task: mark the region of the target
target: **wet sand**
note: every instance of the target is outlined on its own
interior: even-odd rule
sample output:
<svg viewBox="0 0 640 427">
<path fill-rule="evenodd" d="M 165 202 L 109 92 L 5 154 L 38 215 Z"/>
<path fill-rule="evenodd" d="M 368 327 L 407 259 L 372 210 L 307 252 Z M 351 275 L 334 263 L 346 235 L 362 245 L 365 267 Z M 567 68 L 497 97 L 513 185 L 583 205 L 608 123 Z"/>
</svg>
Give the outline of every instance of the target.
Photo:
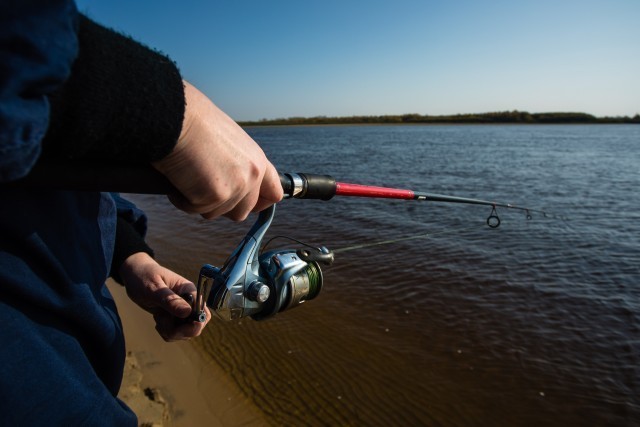
<svg viewBox="0 0 640 427">
<path fill-rule="evenodd" d="M 225 427 L 240 426 L 265 426 L 267 422 L 259 410 L 242 394 L 237 386 L 222 369 L 211 360 L 205 360 L 198 352 L 191 341 L 165 343 L 155 331 L 153 318 L 129 300 L 123 287 L 109 280 L 108 285 L 117 304 L 124 328 L 128 355 L 124 378 L 119 397 L 129 405 L 138 416 L 140 425 L 167 426 L 175 427 L 200 425 Z"/>
</svg>

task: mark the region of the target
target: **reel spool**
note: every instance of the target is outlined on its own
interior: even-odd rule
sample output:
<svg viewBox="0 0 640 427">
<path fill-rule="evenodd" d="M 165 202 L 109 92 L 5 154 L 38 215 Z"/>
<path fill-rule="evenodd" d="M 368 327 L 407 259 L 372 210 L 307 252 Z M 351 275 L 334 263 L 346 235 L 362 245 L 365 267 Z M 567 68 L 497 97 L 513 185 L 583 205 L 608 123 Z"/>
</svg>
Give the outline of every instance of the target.
<svg viewBox="0 0 640 427">
<path fill-rule="evenodd" d="M 268 283 L 265 287 L 269 289 L 268 298 L 264 300 L 264 304 L 261 311 L 250 316 L 255 320 L 262 320 L 281 312 L 298 306 L 306 301 L 316 298 L 322 289 L 323 279 L 321 269 L 316 261 L 305 261 L 298 256 L 297 251 L 289 250 L 274 250 L 259 256 L 261 267 L 269 278 Z"/>
<path fill-rule="evenodd" d="M 302 249 L 278 249 L 259 254 L 259 248 L 264 236 L 272 221 L 275 213 L 275 205 L 260 213 L 258 218 L 250 230 L 221 268 L 206 264 L 201 268 L 192 318 L 201 322 L 206 321 L 205 304 L 219 317 L 224 320 L 233 320 L 245 317 L 261 320 L 271 317 L 278 313 L 295 307 L 318 296 L 322 288 L 323 278 L 319 263 L 329 265 L 334 261 L 333 253 L 326 248 Z"/>
</svg>

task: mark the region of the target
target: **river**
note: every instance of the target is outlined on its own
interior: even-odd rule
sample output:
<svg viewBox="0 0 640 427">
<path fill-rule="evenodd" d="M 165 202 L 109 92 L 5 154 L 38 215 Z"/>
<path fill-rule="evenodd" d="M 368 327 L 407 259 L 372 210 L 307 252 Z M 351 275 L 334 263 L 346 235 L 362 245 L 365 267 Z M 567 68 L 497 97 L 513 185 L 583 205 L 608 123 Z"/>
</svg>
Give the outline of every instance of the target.
<svg viewBox="0 0 640 427">
<path fill-rule="evenodd" d="M 505 125 L 455 126 L 374 126 L 260 127 L 246 129 L 256 139 L 280 171 L 331 174 L 341 181 L 406 188 L 427 192 L 508 202 L 548 211 L 549 217 L 498 208 L 502 226 L 491 230 L 485 222 L 491 207 L 408 201 L 338 198 L 328 201 L 289 200 L 279 204 L 268 236 L 279 234 L 335 249 L 420 235 L 420 238 L 338 252 L 333 266 L 323 267 L 324 287 L 318 298 L 261 323 L 246 319 L 230 323 L 214 319 L 196 345 L 223 367 L 275 425 L 317 426 L 474 425 L 549 426 L 640 425 L 640 125 Z M 176 211 L 162 196 L 132 196 L 150 217 L 149 240 L 162 263 L 195 281 L 201 264 L 221 265 L 251 225 L 250 221 L 238 224 L 222 219 L 207 221 Z"/>
</svg>

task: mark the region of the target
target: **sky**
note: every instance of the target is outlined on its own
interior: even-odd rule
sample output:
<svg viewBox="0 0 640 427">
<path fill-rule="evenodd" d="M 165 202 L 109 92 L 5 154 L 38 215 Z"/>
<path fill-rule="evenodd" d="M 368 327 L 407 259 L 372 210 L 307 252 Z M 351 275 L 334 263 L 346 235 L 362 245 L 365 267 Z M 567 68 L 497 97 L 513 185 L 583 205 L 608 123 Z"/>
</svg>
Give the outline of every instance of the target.
<svg viewBox="0 0 640 427">
<path fill-rule="evenodd" d="M 178 65 L 184 78 L 196 86 L 237 121 L 295 117 L 406 114 L 411 113 L 437 115 L 515 110 L 534 112 L 579 111 L 600 116 L 632 116 L 640 113 L 640 0 L 487 0 L 483 1 L 461 0 L 324 0 L 273 1 L 261 0 L 77 0 L 79 9 L 97 22 L 127 34 L 141 42 L 170 56 Z"/>
</svg>

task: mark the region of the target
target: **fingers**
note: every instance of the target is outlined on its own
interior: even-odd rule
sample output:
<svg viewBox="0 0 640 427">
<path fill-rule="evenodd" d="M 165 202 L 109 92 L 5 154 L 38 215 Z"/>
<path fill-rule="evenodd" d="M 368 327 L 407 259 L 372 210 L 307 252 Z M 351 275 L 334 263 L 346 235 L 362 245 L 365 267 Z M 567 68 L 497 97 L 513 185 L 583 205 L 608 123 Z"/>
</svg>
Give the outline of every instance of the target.
<svg viewBox="0 0 640 427">
<path fill-rule="evenodd" d="M 205 322 L 194 321 L 189 318 L 192 312 L 192 306 L 187 300 L 194 301 L 196 296 L 195 286 L 191 283 L 185 283 L 174 287 L 174 290 L 179 293 L 167 294 L 163 299 L 160 308 L 154 311 L 154 319 L 156 323 L 156 330 L 165 341 L 169 342 L 189 339 L 200 335 L 211 318 L 211 313 L 205 305 L 206 318 Z"/>
<path fill-rule="evenodd" d="M 268 166 L 261 180 L 256 180 L 254 184 L 249 184 L 227 197 L 227 199 L 220 202 L 193 204 L 181 194 L 175 193 L 168 196 L 171 203 L 179 209 L 189 213 L 196 213 L 209 220 L 220 216 L 224 216 L 234 221 L 244 221 L 251 212 L 259 212 L 280 201 L 283 196 L 283 191 L 278 172 L 272 164 L 268 162 Z"/>
<path fill-rule="evenodd" d="M 189 294 L 193 295 L 193 299 L 195 299 L 195 287 L 192 283 L 188 282 L 183 284 L 177 285 L 173 289 L 165 288 L 158 291 L 160 300 L 160 308 L 164 310 L 172 316 L 180 318 L 186 318 L 192 313 L 192 306 L 180 295 Z"/>
<path fill-rule="evenodd" d="M 120 270 L 121 274 L 124 279 L 128 296 L 140 307 L 153 314 L 156 324 L 156 329 L 165 341 L 174 341 L 199 336 L 211 317 L 209 310 L 205 307 L 207 318 L 205 322 L 194 322 L 189 317 L 193 310 L 192 303 L 187 301 L 185 297 L 192 301 L 196 299 L 196 289 L 195 285 L 180 275 L 160 265 L 146 253 L 141 252 L 129 256 L 124 262 Z"/>
<path fill-rule="evenodd" d="M 246 219 L 250 212 L 252 212 L 259 198 L 259 193 L 256 188 L 255 190 L 246 195 L 243 199 L 238 202 L 232 209 L 224 214 L 224 216 L 232 220 L 237 222 L 242 221 Z"/>
<path fill-rule="evenodd" d="M 209 312 L 207 309 L 207 322 L 202 323 L 193 321 L 191 322 L 177 323 L 173 317 L 161 312 L 154 314 L 154 319 L 156 323 L 156 330 L 165 341 L 170 342 L 189 339 L 200 335 L 211 317 Z"/>
<path fill-rule="evenodd" d="M 271 163 L 269 163 L 258 188 L 254 188 L 252 192 L 248 194 L 227 213 L 224 216 L 235 221 L 243 221 L 252 212 L 258 212 L 263 210 L 277 202 L 281 201 L 283 195 L 283 191 L 280 179 L 277 171 Z"/>
<path fill-rule="evenodd" d="M 259 191 L 255 191 L 249 194 L 230 211 L 223 216 L 236 221 L 244 221 L 251 212 L 259 212 L 282 200 L 283 194 L 282 186 L 276 169 L 270 164 L 261 183 Z"/>
<path fill-rule="evenodd" d="M 276 203 L 281 201 L 283 197 L 283 190 L 279 175 L 273 164 L 269 164 L 261 184 L 259 197 L 252 210 L 254 212 L 259 212 Z"/>
</svg>

